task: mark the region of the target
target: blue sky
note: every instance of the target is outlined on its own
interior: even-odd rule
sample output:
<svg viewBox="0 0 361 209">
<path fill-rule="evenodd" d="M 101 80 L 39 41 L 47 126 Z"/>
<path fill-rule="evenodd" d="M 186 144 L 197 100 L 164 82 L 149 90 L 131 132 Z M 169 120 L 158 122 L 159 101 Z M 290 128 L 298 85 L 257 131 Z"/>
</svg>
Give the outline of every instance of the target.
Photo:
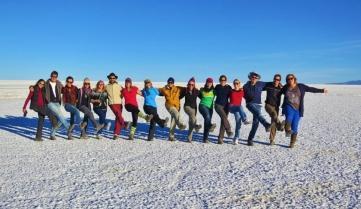
<svg viewBox="0 0 361 209">
<path fill-rule="evenodd" d="M 230 79 L 239 78 L 245 81 L 249 72 L 254 70 L 260 73 L 264 80 L 271 80 L 274 73 L 286 74 L 290 72 L 297 74 L 300 81 L 308 83 L 325 83 L 361 79 L 361 1 L 343 0 L 336 1 L 304 0 L 271 1 L 245 0 L 181 0 L 177 1 L 137 0 L 130 1 L 92 0 L 81 1 L 73 0 L 40 1 L 24 0 L 0 0 L 0 67 L 1 79 L 18 79 L 25 80 L 47 78 L 51 69 L 57 69 L 62 80 L 68 75 L 73 75 L 78 81 L 87 76 L 93 80 L 104 79 L 109 72 L 116 72 L 122 81 L 127 75 L 137 81 L 149 78 L 155 81 L 164 81 L 171 75 L 178 81 L 187 81 L 192 75 L 202 82 L 208 77 L 218 78 L 219 74 L 226 74 Z"/>
</svg>

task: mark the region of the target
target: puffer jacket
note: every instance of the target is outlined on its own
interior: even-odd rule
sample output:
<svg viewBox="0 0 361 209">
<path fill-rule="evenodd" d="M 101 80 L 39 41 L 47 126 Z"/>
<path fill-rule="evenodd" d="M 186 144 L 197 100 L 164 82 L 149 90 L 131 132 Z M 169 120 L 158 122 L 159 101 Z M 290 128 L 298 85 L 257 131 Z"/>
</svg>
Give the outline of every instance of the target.
<svg viewBox="0 0 361 209">
<path fill-rule="evenodd" d="M 171 89 L 167 86 L 164 87 L 159 89 L 160 95 L 165 97 L 166 100 L 165 105 L 167 108 L 174 107 L 179 111 L 180 109 L 180 100 L 181 94 L 185 87 L 175 86 L 174 85 Z"/>
</svg>

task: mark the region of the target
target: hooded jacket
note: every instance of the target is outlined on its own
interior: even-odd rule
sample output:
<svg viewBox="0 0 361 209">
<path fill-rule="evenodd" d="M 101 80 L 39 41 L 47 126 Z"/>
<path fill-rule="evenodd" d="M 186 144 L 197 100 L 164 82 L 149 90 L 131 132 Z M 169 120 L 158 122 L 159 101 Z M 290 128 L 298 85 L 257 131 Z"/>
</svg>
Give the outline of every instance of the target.
<svg viewBox="0 0 361 209">
<path fill-rule="evenodd" d="M 180 108 L 180 100 L 181 92 L 183 91 L 184 87 L 174 86 L 171 88 L 167 86 L 163 87 L 164 88 L 159 89 L 160 95 L 165 97 L 166 100 L 165 105 L 168 108 L 175 107 L 179 112 Z"/>
</svg>

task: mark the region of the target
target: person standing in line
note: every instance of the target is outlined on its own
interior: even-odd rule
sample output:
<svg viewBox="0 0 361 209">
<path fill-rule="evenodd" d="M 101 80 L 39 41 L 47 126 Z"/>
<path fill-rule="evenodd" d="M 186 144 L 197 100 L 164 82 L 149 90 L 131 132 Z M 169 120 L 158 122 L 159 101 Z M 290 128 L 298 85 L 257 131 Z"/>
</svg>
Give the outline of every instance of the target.
<svg viewBox="0 0 361 209">
<path fill-rule="evenodd" d="M 189 116 L 189 128 L 187 137 L 188 141 L 188 142 L 192 142 L 193 136 L 193 131 L 194 129 L 197 133 L 202 127 L 202 125 L 198 124 L 197 123 L 196 115 L 197 113 L 197 99 L 199 96 L 199 91 L 195 86 L 195 80 L 193 76 L 188 82 L 187 87 L 188 88 L 183 89 L 183 91 L 181 94 L 181 98 L 185 97 L 184 109 L 185 113 Z"/>
<path fill-rule="evenodd" d="M 300 119 L 304 116 L 304 97 L 306 92 L 317 93 L 326 93 L 329 91 L 326 89 L 320 89 L 308 86 L 304 84 L 297 82 L 297 77 L 293 74 L 288 74 L 286 77 L 287 84 L 281 89 L 280 94 L 284 94 L 284 101 L 282 105 L 282 114 L 286 116 L 286 123 L 285 125 L 286 137 L 291 137 L 289 148 L 293 148 L 297 140 L 298 131 L 298 127 Z"/>
<path fill-rule="evenodd" d="M 246 100 L 246 106 L 248 110 L 252 113 L 253 117 L 252 127 L 248 137 L 248 146 L 253 146 L 253 140 L 257 131 L 260 122 L 265 128 L 266 132 L 270 132 L 271 126 L 271 125 L 264 117 L 262 113 L 262 106 L 261 99 L 262 91 L 263 91 L 266 84 L 265 82 L 259 81 L 260 77 L 260 75 L 254 72 L 250 72 L 248 76 L 249 80 L 243 87 L 244 93 L 244 97 Z"/>
<path fill-rule="evenodd" d="M 62 83 L 58 80 L 58 72 L 56 71 L 52 71 L 50 77 L 51 78 L 47 80 L 45 84 L 45 95 L 47 106 L 47 107 L 59 121 L 56 127 L 52 129 L 50 138 L 51 140 L 55 140 L 56 139 L 55 135 L 57 130 L 62 126 L 69 132 L 70 126 L 66 119 L 63 115 L 61 109 L 61 103 L 62 101 L 61 96 L 61 92 L 63 87 Z"/>
<path fill-rule="evenodd" d="M 80 139 L 88 139 L 87 130 L 87 125 L 89 120 L 92 122 L 93 126 L 96 130 L 96 135 L 98 135 L 98 133 L 104 126 L 104 124 L 100 124 L 95 120 L 94 115 L 91 110 L 91 96 L 92 92 L 90 80 L 89 78 L 85 78 L 83 82 L 83 86 L 78 92 L 78 103 L 77 105 L 79 109 L 82 113 L 84 113 L 83 123 L 85 127 L 86 128 L 82 129 L 81 135 Z"/>
<path fill-rule="evenodd" d="M 141 92 L 143 97 L 144 97 L 144 104 L 143 108 L 145 113 L 153 116 L 150 122 L 148 137 L 148 141 L 152 141 L 154 138 L 155 133 L 156 129 L 156 124 L 162 128 L 166 127 L 169 120 L 168 116 L 164 119 L 161 119 L 157 111 L 156 97 L 159 96 L 159 91 L 158 89 L 153 87 L 151 80 L 147 79 L 145 80 L 144 81 L 144 88 Z"/>
<path fill-rule="evenodd" d="M 111 125 L 110 121 L 106 122 L 106 118 L 108 101 L 108 95 L 105 89 L 105 85 L 103 81 L 101 80 L 97 82 L 96 86 L 93 90 L 91 94 L 91 102 L 93 105 L 93 111 L 98 115 L 99 119 L 99 124 L 106 126 L 98 132 L 96 136 L 96 139 L 101 139 L 100 135 L 104 129 L 109 130 Z"/>
<path fill-rule="evenodd" d="M 128 140 L 134 140 L 134 137 L 136 130 L 138 122 L 138 117 L 142 118 L 148 122 L 152 119 L 153 115 L 147 115 L 140 111 L 138 107 L 137 96 L 138 95 L 142 95 L 141 91 L 137 87 L 132 85 L 132 81 L 131 78 L 126 78 L 125 83 L 125 88 L 122 89 L 121 93 L 124 99 L 125 105 L 125 109 L 132 114 L 132 124 L 130 130 L 129 136 Z"/>
<path fill-rule="evenodd" d="M 106 90 L 108 94 L 108 103 L 110 108 L 114 114 L 115 116 L 115 126 L 114 131 L 113 140 L 117 140 L 119 137 L 121 133 L 121 129 L 124 128 L 129 129 L 129 127 L 130 123 L 126 123 L 123 118 L 122 115 L 122 109 L 123 109 L 121 96 L 121 92 L 122 88 L 118 83 L 117 81 L 118 77 L 115 73 L 111 73 L 107 76 L 109 80 L 108 86 L 107 84 L 106 89 Z"/>
<path fill-rule="evenodd" d="M 70 127 L 68 131 L 68 139 L 71 140 L 72 138 L 72 131 L 75 127 L 75 125 L 79 125 L 81 131 L 85 128 L 86 124 L 81 124 L 81 120 L 80 113 L 79 109 L 77 108 L 78 98 L 78 89 L 74 84 L 73 86 L 74 81 L 73 77 L 69 76 L 66 79 L 66 84 L 62 89 L 64 107 L 66 111 L 70 113 Z"/>
<path fill-rule="evenodd" d="M 50 120 L 53 127 L 57 125 L 57 121 L 55 117 L 46 106 L 45 93 L 45 80 L 41 79 L 39 79 L 35 85 L 31 87 L 31 88 L 23 106 L 22 110 L 25 116 L 27 112 L 26 108 L 29 102 L 30 102 L 30 109 L 31 109 L 38 113 L 38 119 L 36 135 L 35 137 L 35 141 L 43 141 L 42 135 L 45 118 L 45 116 L 48 116 Z"/>
<path fill-rule="evenodd" d="M 216 127 L 216 124 L 212 123 L 213 110 L 215 94 L 213 82 L 213 78 L 207 78 L 204 87 L 200 89 L 199 97 L 201 101 L 200 100 L 199 107 L 199 111 L 203 117 L 204 119 L 204 127 L 203 140 L 204 144 L 209 142 L 209 133 L 214 131 Z"/>
<path fill-rule="evenodd" d="M 235 145 L 239 143 L 240 131 L 241 126 L 242 122 L 246 125 L 251 123 L 247 120 L 247 116 L 243 109 L 242 105 L 242 101 L 244 94 L 243 88 L 242 88 L 240 80 L 236 79 L 233 81 L 234 89 L 233 87 L 230 97 L 229 110 L 233 115 L 234 113 L 236 124 L 235 131 L 235 135 L 233 140 L 233 144 Z"/>
<path fill-rule="evenodd" d="M 175 86 L 174 83 L 174 78 L 170 77 L 167 81 L 167 85 L 162 88 L 159 89 L 160 95 L 165 97 L 166 103 L 165 101 L 165 106 L 167 110 L 171 116 L 171 121 L 169 133 L 169 141 L 175 141 L 175 129 L 177 125 L 180 130 L 185 130 L 186 126 L 180 118 L 180 95 L 184 88 L 185 87 Z"/>
<path fill-rule="evenodd" d="M 224 137 L 224 133 L 226 132 L 228 137 L 231 137 L 233 134 L 230 124 L 228 120 L 229 108 L 228 110 L 229 104 L 229 99 L 232 91 L 232 87 L 227 84 L 227 78 L 225 75 L 221 75 L 219 79 L 220 83 L 216 85 L 215 90 L 216 97 L 215 104 L 215 110 L 218 114 L 220 116 L 221 122 L 219 134 L 218 139 L 218 144 L 223 144 Z"/>
<path fill-rule="evenodd" d="M 265 103 L 265 109 L 266 111 L 269 115 L 271 119 L 271 129 L 269 138 L 270 140 L 270 145 L 274 145 L 275 141 L 276 131 L 283 131 L 284 127 L 285 124 L 279 119 L 279 110 L 281 98 L 280 92 L 282 88 L 281 80 L 281 76 L 280 74 L 276 74 L 275 76 L 274 74 L 273 82 L 267 82 L 264 89 L 267 93 L 267 95 Z"/>
</svg>

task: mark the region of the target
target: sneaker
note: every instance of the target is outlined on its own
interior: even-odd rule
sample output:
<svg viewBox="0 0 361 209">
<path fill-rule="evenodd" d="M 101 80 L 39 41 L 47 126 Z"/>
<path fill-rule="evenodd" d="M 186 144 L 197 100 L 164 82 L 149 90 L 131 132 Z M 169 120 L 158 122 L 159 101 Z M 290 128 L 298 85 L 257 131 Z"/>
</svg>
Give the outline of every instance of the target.
<svg viewBox="0 0 361 209">
<path fill-rule="evenodd" d="M 253 146 L 254 145 L 253 140 L 248 140 L 247 143 L 248 146 Z"/>
<path fill-rule="evenodd" d="M 238 145 L 239 143 L 239 139 L 238 138 L 234 138 L 233 143 L 233 145 Z"/>
<path fill-rule="evenodd" d="M 198 133 L 202 127 L 202 125 L 198 124 L 196 124 L 195 127 L 195 132 Z"/>
<path fill-rule="evenodd" d="M 103 138 L 98 134 L 97 133 L 95 138 L 99 140 Z"/>
<path fill-rule="evenodd" d="M 146 115 L 145 118 L 146 122 L 150 122 L 153 118 L 153 115 Z"/>
<path fill-rule="evenodd" d="M 233 132 L 231 131 L 227 131 L 226 133 L 228 137 L 232 137 L 233 136 Z"/>
<path fill-rule="evenodd" d="M 216 124 L 212 124 L 209 130 L 209 132 L 213 132 L 215 130 L 216 126 Z"/>
<path fill-rule="evenodd" d="M 37 137 L 33 140 L 36 141 L 44 141 L 42 138 L 38 137 Z"/>
<path fill-rule="evenodd" d="M 85 140 L 89 138 L 87 134 L 82 134 L 80 137 L 80 139 L 84 139 Z"/>
<path fill-rule="evenodd" d="M 270 145 L 275 145 L 275 140 L 274 139 L 270 139 Z"/>
<path fill-rule="evenodd" d="M 98 132 L 104 128 L 104 124 L 98 124 L 96 128 L 96 132 Z"/>
<path fill-rule="evenodd" d="M 54 136 L 50 136 L 50 140 L 56 140 L 56 137 Z"/>
<path fill-rule="evenodd" d="M 270 132 L 271 130 L 271 125 L 269 123 L 265 128 L 266 132 Z"/>
<path fill-rule="evenodd" d="M 105 129 L 108 131 L 110 130 L 111 126 L 111 122 L 109 122 L 111 121 L 107 122 Z"/>
<path fill-rule="evenodd" d="M 247 120 L 246 120 L 242 122 L 244 123 L 242 124 L 247 125 L 251 124 L 253 123 Z"/>
<path fill-rule="evenodd" d="M 114 135 L 113 138 L 113 140 L 115 140 L 119 139 L 119 136 L 118 135 Z"/>
<path fill-rule="evenodd" d="M 178 126 L 180 130 L 182 130 L 186 129 L 186 125 L 185 124 L 181 124 Z"/>
</svg>

